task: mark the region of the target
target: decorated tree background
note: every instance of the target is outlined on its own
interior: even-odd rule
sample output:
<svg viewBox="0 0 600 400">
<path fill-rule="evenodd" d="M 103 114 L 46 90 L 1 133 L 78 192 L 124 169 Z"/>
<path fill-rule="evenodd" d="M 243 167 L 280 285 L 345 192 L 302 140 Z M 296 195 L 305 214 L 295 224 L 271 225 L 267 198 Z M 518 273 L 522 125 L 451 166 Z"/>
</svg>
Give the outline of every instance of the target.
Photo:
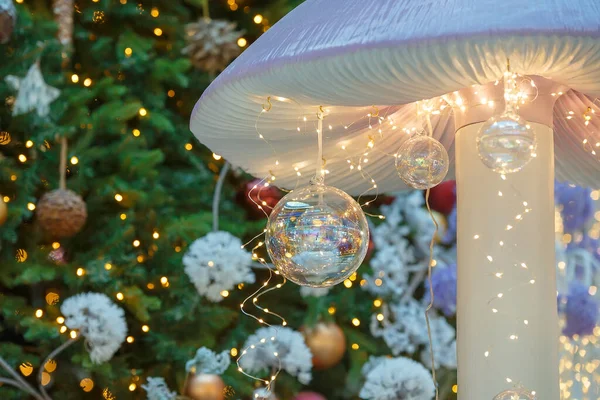
<svg viewBox="0 0 600 400">
<path fill-rule="evenodd" d="M 266 327 L 239 309 L 271 277 L 261 235 L 269 212 L 285 193 L 236 169 L 198 143 L 188 130 L 188 121 L 195 102 L 211 81 L 233 58 L 302 0 L 158 0 L 0 1 L 1 98 L 0 121 L 0 397 L 4 399 L 136 399 L 167 400 L 183 394 L 194 399 L 218 398 L 341 399 L 395 399 L 409 391 L 414 399 L 432 399 L 434 388 L 430 369 L 430 350 L 424 312 L 430 299 L 427 278 L 430 242 L 435 229 L 420 191 L 370 199 L 369 212 L 383 217 L 370 219 L 371 243 L 363 267 L 332 290 L 301 288 L 289 282 L 261 298 L 261 306 L 282 315 L 287 327 Z M 593 363 L 593 352 L 577 361 L 579 347 L 593 344 L 600 333 L 595 279 L 585 279 L 576 271 L 598 271 L 599 214 L 595 211 L 598 191 L 557 185 L 557 202 L 564 224 L 557 237 L 558 273 L 564 278 L 558 300 L 564 324 L 562 376 L 572 394 L 584 387 L 577 366 Z M 435 294 L 431 315 L 433 350 L 441 399 L 456 399 L 456 207 L 453 181 L 434 188 L 430 200 L 441 228 L 437 233 L 431 286 Z M 267 380 L 281 361 L 282 371 L 268 393 L 263 382 L 252 380 L 237 369 Z M 250 347 L 268 337 L 277 337 L 272 343 Z M 597 384 L 596 366 L 588 375 Z M 282 283 L 276 274 L 269 284 Z"/>
</svg>

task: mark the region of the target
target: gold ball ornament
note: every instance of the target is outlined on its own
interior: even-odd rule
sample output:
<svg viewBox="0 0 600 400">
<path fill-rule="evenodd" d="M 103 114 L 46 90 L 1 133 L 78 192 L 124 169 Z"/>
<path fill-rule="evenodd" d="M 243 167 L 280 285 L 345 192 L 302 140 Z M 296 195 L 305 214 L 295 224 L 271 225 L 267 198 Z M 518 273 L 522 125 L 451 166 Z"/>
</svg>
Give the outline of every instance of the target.
<svg viewBox="0 0 600 400">
<path fill-rule="evenodd" d="M 220 376 L 212 374 L 204 374 L 202 373 L 198 374 L 190 372 L 187 377 L 184 387 L 184 392 L 183 394 L 193 400 L 224 400 L 225 394 L 225 385 Z"/>
<path fill-rule="evenodd" d="M 4 224 L 6 222 L 8 214 L 8 209 L 6 204 L 2 199 L 0 195 L 0 226 Z"/>
<path fill-rule="evenodd" d="M 346 350 L 346 339 L 344 334 L 340 327 L 333 323 L 318 323 L 315 327 L 303 329 L 306 343 L 313 355 L 312 361 L 314 369 L 327 369 L 335 365 L 340 362 L 344 355 Z"/>
<path fill-rule="evenodd" d="M 41 227 L 54 238 L 63 238 L 72 237 L 81 230 L 85 223 L 87 218 L 87 208 L 85 203 L 81 197 L 72 191 L 64 189 L 58 189 L 47 193 L 41 198 L 37 205 L 37 219 Z"/>
</svg>

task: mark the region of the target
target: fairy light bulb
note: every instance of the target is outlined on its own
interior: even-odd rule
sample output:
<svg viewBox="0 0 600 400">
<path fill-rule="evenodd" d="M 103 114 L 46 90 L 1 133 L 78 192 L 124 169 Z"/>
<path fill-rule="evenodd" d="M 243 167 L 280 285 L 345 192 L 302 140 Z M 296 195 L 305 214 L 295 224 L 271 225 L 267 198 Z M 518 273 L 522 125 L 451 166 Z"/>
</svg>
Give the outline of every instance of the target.
<svg viewBox="0 0 600 400">
<path fill-rule="evenodd" d="M 369 231 L 366 218 L 360 206 L 351 196 L 336 188 L 324 185 L 321 180 L 313 180 L 310 185 L 290 192 L 273 208 L 268 221 L 266 235 L 266 247 L 272 261 L 281 275 L 299 285 L 314 287 L 329 287 L 346 280 L 358 269 L 366 255 L 369 239 Z"/>
<path fill-rule="evenodd" d="M 448 154 L 445 148 L 440 142 L 433 138 L 425 135 L 415 135 L 404 142 L 398 150 L 395 165 L 400 178 L 410 187 L 415 189 L 424 190 L 431 188 L 441 183 L 448 173 L 449 165 L 449 159 Z"/>
<path fill-rule="evenodd" d="M 510 73 L 505 73 L 504 81 L 505 85 L 505 108 L 502 114 L 491 118 L 482 126 L 477 135 L 477 147 L 480 159 L 487 167 L 500 174 L 506 174 L 518 172 L 522 169 L 535 157 L 537 142 L 534 129 L 517 114 L 516 101 L 520 96 L 514 94 L 517 89 L 515 80 L 516 76 Z"/>
</svg>

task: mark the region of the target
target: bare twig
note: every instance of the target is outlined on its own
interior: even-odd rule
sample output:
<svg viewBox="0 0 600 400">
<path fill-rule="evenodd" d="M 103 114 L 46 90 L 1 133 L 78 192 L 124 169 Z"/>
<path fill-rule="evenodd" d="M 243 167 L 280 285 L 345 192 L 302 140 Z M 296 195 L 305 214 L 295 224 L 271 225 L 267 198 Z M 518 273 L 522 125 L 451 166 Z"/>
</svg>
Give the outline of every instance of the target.
<svg viewBox="0 0 600 400">
<path fill-rule="evenodd" d="M 413 275 L 408 287 L 405 292 L 401 299 L 401 303 L 406 302 L 412 298 L 414 293 L 424 280 L 427 273 L 427 268 L 422 268 Z"/>
<path fill-rule="evenodd" d="M 0 383 L 8 385 L 13 386 L 21 390 L 25 391 L 25 389 L 16 381 L 11 379 L 5 378 L 0 377 Z"/>
<path fill-rule="evenodd" d="M 45 368 L 46 363 L 53 359 L 60 353 L 70 346 L 74 343 L 78 341 L 79 337 L 76 339 L 71 339 L 64 343 L 49 354 L 40 366 L 38 376 L 39 387 L 40 391 L 43 396 L 44 400 L 51 400 L 51 399 L 45 390 L 44 386 L 42 384 L 42 375 Z"/>
<path fill-rule="evenodd" d="M 0 358 L 0 366 L 11 375 L 20 386 L 18 387 L 26 392 L 30 394 L 37 400 L 45 400 L 41 395 L 37 393 L 37 391 L 28 383 L 15 371 L 10 366 L 1 356 Z"/>
</svg>

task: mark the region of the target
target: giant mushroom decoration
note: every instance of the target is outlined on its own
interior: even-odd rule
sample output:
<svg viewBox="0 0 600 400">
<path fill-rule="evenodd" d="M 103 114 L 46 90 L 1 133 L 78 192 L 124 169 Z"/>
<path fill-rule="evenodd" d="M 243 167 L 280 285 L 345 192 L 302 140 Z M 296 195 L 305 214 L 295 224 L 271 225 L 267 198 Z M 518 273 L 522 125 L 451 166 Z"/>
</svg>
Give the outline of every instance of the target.
<svg viewBox="0 0 600 400">
<path fill-rule="evenodd" d="M 600 151 L 600 121 L 596 120 L 594 100 L 600 93 L 600 7 L 596 0 L 530 0 L 453 0 L 442 2 L 425 0 L 307 0 L 263 35 L 215 80 L 199 101 L 192 115 L 191 129 L 202 143 L 257 177 L 275 176 L 279 186 L 292 188 L 309 180 L 315 167 L 317 110 L 324 109 L 323 144 L 328 184 L 356 195 L 368 190 L 391 192 L 407 188 L 397 176 L 393 154 L 414 131 L 421 129 L 425 112 L 432 135 L 448 149 L 457 181 L 458 207 L 458 379 L 460 399 L 489 399 L 519 383 L 542 399 L 558 399 L 558 325 L 554 268 L 553 189 L 555 170 L 557 179 L 583 185 L 600 185 L 600 166 L 595 150 Z M 519 172 L 500 174 L 482 163 L 476 141 L 483 124 L 509 107 L 518 120 L 535 132 L 535 143 L 531 147 L 531 159 Z M 520 140 L 499 138 L 491 144 L 502 147 L 502 160 Z"/>
</svg>

